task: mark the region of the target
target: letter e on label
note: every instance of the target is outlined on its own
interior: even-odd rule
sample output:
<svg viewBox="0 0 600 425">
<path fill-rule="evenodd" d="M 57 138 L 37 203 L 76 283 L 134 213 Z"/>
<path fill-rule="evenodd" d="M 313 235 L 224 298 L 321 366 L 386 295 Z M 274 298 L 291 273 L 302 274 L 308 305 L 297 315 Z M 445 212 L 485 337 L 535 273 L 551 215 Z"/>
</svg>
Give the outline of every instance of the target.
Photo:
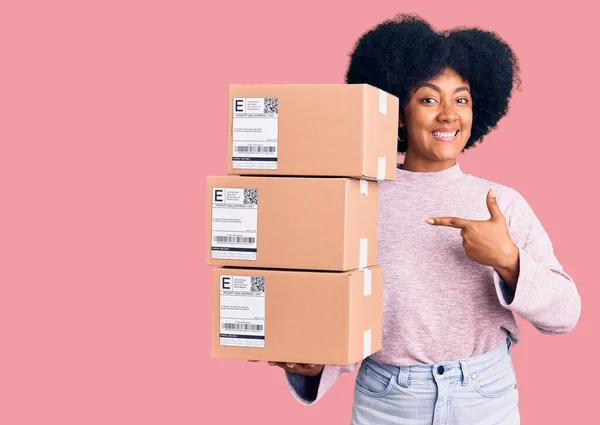
<svg viewBox="0 0 600 425">
<path fill-rule="evenodd" d="M 231 277 L 229 276 L 221 276 L 221 289 L 224 290 L 231 290 Z"/>
<path fill-rule="evenodd" d="M 244 112 L 244 100 L 242 99 L 236 99 L 235 102 L 235 112 Z"/>
<path fill-rule="evenodd" d="M 222 189 L 213 189 L 213 202 L 224 202 L 223 196 L 224 190 Z"/>
</svg>

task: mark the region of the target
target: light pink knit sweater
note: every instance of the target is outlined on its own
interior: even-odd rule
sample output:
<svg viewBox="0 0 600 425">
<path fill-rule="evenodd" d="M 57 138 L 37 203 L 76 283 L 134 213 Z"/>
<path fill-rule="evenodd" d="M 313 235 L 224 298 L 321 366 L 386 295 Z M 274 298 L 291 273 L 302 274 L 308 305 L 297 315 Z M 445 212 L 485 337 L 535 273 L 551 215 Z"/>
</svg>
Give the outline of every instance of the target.
<svg viewBox="0 0 600 425">
<path fill-rule="evenodd" d="M 384 277 L 383 304 L 383 349 L 371 356 L 376 361 L 400 366 L 462 360 L 489 351 L 504 342 L 508 333 L 515 344 L 519 341 L 519 331 L 513 313 L 529 321 L 542 333 L 553 334 L 569 332 L 576 324 L 580 315 L 581 303 L 575 284 L 555 257 L 550 239 L 529 205 L 518 192 L 508 187 L 467 174 L 457 165 L 439 172 L 414 172 L 397 169 L 397 181 L 380 182 L 378 262 L 383 268 Z M 459 229 L 428 225 L 424 219 L 437 216 L 453 216 L 484 221 L 490 217 L 485 200 L 487 191 L 495 186 L 498 205 L 506 219 L 513 242 L 519 247 L 520 269 L 516 292 L 512 291 L 493 268 L 473 262 L 465 255 Z M 311 404 L 319 400 L 331 387 L 342 372 L 354 372 L 357 364 L 346 367 L 324 366 L 315 399 L 307 395 L 310 378 L 286 372 L 287 386 L 300 403 Z"/>
</svg>

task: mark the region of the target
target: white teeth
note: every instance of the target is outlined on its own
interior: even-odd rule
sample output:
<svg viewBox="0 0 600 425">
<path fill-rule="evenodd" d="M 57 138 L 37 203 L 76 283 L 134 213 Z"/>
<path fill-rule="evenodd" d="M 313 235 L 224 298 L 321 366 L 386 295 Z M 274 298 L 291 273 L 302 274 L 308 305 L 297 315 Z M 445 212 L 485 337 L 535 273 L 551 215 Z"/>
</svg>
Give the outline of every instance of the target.
<svg viewBox="0 0 600 425">
<path fill-rule="evenodd" d="M 433 136 L 436 137 L 446 137 L 446 138 L 450 137 L 454 137 L 459 132 L 457 131 L 449 133 L 443 132 L 432 132 Z"/>
</svg>

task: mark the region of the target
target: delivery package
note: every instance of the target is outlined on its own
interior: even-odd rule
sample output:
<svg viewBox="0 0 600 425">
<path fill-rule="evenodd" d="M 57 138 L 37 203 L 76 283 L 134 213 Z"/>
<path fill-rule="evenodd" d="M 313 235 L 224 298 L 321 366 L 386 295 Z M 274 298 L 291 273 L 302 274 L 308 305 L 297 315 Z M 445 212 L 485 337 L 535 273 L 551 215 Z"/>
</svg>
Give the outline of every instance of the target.
<svg viewBox="0 0 600 425">
<path fill-rule="evenodd" d="M 230 268 L 214 268 L 213 273 L 212 297 L 213 313 L 212 340 L 212 357 L 221 358 L 335 365 L 347 365 L 357 362 L 381 349 L 382 339 L 382 287 L 383 271 L 380 266 L 343 272 L 320 272 Z"/>
<path fill-rule="evenodd" d="M 377 265 L 378 182 L 348 178 L 272 177 L 238 176 L 208 176 L 207 181 L 207 208 L 206 261 L 208 265 L 266 268 L 341 271 Z"/>
<path fill-rule="evenodd" d="M 241 175 L 341 176 L 375 180 L 395 180 L 396 172 L 399 99 L 394 96 L 368 84 L 290 84 L 286 85 L 229 85 L 228 120 L 228 145 L 227 174 Z"/>
</svg>

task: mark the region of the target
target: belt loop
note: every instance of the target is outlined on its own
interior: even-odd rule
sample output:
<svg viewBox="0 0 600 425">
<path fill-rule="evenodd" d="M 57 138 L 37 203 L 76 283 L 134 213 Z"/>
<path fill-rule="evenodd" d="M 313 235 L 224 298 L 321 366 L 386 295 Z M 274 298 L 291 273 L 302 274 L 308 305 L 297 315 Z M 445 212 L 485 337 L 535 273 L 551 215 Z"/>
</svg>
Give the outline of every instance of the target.
<svg viewBox="0 0 600 425">
<path fill-rule="evenodd" d="M 409 366 L 401 366 L 399 367 L 398 380 L 398 384 L 402 387 L 408 388 L 409 386 Z"/>
<path fill-rule="evenodd" d="M 461 360 L 459 362 L 462 374 L 462 385 L 464 386 L 468 385 L 469 381 L 469 373 L 467 365 L 465 361 Z"/>
</svg>

